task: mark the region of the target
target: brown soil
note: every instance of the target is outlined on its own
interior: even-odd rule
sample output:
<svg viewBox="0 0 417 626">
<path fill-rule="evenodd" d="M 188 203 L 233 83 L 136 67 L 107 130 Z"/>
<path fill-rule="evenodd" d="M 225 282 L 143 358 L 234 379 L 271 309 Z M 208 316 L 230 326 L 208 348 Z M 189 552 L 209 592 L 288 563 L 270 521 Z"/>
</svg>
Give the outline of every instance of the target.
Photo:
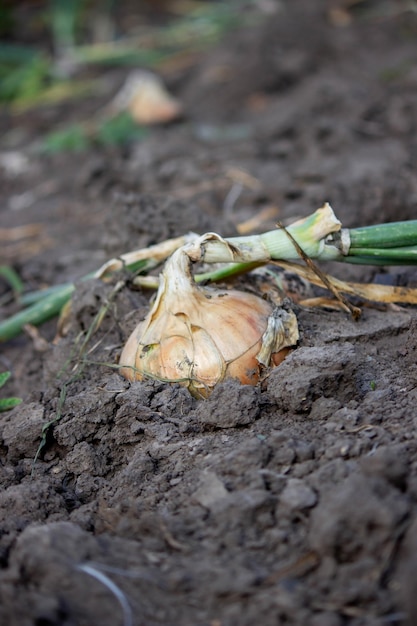
<svg viewBox="0 0 417 626">
<path fill-rule="evenodd" d="M 182 387 L 151 381 L 129 384 L 105 363 L 116 363 L 124 341 L 147 309 L 150 294 L 126 287 L 111 299 L 109 312 L 74 375 L 79 334 L 88 329 L 101 304 L 108 302 L 115 284 L 80 283 L 73 302 L 70 333 L 54 346 L 55 321 L 40 328 L 48 343 L 42 347 L 24 335 L 2 346 L 1 367 L 14 373 L 3 394 L 23 396 L 24 404 L 0 416 L 0 624 L 14 626 L 114 626 L 120 624 L 186 626 L 377 626 L 417 624 L 417 422 L 416 309 L 367 306 L 356 323 L 343 312 L 295 307 L 301 332 L 299 346 L 258 388 L 222 383 L 207 401 L 195 401 Z M 40 223 L 40 232 L 25 242 L 2 245 L 6 261 L 14 265 L 30 289 L 76 279 L 112 256 L 190 231 L 234 234 L 237 224 L 273 204 L 278 212 L 261 229 L 308 214 L 328 200 L 346 227 L 417 216 L 417 17 L 396 2 L 362 4 L 378 13 L 366 19 L 353 11 L 350 24 L 334 23 L 343 2 L 290 0 L 275 5 L 275 12 L 246 30 L 234 33 L 190 68 L 171 77 L 170 87 L 186 106 L 183 122 L 151 131 L 148 138 L 125 149 L 94 150 L 77 156 L 34 157 L 18 147 L 27 160 L 17 173 L 2 165 L 0 227 Z M 342 278 L 414 285 L 417 271 L 338 266 L 330 269 Z M 35 123 L 43 129 L 68 111 L 41 112 Z M 28 134 L 34 122 L 28 116 L 3 123 Z M 45 423 L 54 422 L 38 460 L 34 461 Z M 258 183 L 239 187 L 239 171 L 250 174 Z"/>
</svg>

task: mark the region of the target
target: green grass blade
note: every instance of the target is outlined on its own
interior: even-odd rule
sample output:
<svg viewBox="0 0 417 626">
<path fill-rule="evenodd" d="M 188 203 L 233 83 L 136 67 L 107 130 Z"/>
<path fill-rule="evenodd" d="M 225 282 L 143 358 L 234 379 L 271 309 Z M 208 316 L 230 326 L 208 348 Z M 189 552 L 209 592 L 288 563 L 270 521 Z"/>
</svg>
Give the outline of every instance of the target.
<svg viewBox="0 0 417 626">
<path fill-rule="evenodd" d="M 13 408 L 22 402 L 22 399 L 15 397 L 11 397 L 7 398 L 0 398 L 0 412 L 2 412 Z M 11 375 L 11 371 L 7 371 L 0 373 L 0 389 L 7 382 Z"/>
<path fill-rule="evenodd" d="M 0 276 L 3 277 L 10 286 L 16 296 L 22 293 L 23 289 L 24 289 L 24 285 L 22 281 L 17 273 L 12 267 L 5 265 L 0 265 Z"/>
<path fill-rule="evenodd" d="M 3 412 L 11 409 L 18 405 L 22 402 L 22 399 L 15 397 L 9 397 L 11 398 L 0 399 L 0 412 Z"/>
<path fill-rule="evenodd" d="M 0 373 L 0 389 L 6 383 L 9 378 L 10 378 L 11 374 L 9 371 L 4 372 Z"/>
</svg>

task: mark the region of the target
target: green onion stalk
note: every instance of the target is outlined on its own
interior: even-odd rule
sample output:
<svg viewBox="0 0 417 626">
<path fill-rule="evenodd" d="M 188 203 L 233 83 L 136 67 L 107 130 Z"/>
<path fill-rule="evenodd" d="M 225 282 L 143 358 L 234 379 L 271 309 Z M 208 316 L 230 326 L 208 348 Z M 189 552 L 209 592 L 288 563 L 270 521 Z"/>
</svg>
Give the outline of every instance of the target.
<svg viewBox="0 0 417 626">
<path fill-rule="evenodd" d="M 245 272 L 272 261 L 300 261 L 300 249 L 306 257 L 319 261 L 336 261 L 360 264 L 385 265 L 417 265 L 417 220 L 391 223 L 348 229 L 343 227 L 328 203 L 312 214 L 286 227 L 282 227 L 259 235 L 241 237 L 223 238 L 214 232 L 199 236 L 192 234 L 166 241 L 146 249 L 132 252 L 111 260 L 96 271 L 80 279 L 99 278 L 105 280 L 115 272 L 124 268 L 140 274 L 144 279 L 148 278 L 155 285 L 155 279 L 145 275 L 163 262 L 176 250 L 182 248 L 191 263 L 199 262 L 225 264 L 221 269 L 195 276 L 195 282 L 222 280 L 239 273 Z M 19 299 L 24 309 L 0 323 L 0 341 L 6 341 L 18 335 L 27 323 L 37 325 L 58 314 L 75 290 L 74 283 L 54 287 L 47 291 L 20 295 Z"/>
<path fill-rule="evenodd" d="M 264 263 L 282 260 L 291 261 L 300 259 L 300 247 L 306 256 L 318 261 L 338 261 L 352 263 L 382 265 L 413 265 L 417 263 L 417 220 L 383 224 L 351 229 L 343 228 L 341 223 L 335 215 L 330 205 L 327 203 L 311 215 L 294 223 L 286 228 L 277 229 L 258 235 L 224 239 L 213 233 L 207 234 L 189 244 L 187 253 L 192 261 L 203 261 L 207 263 L 233 262 L 238 263 Z"/>
</svg>

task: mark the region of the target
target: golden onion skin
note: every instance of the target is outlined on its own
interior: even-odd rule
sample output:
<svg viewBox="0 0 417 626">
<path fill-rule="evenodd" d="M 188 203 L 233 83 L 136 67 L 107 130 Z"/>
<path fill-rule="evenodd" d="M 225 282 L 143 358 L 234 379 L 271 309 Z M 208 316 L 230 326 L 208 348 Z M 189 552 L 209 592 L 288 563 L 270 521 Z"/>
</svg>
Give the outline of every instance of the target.
<svg viewBox="0 0 417 626">
<path fill-rule="evenodd" d="M 217 290 L 197 286 L 191 274 L 189 259 L 186 246 L 176 251 L 169 259 L 160 277 L 160 282 L 155 301 L 145 319 L 138 325 L 129 338 L 120 357 L 121 374 L 129 380 L 140 380 L 148 378 L 183 384 L 197 398 L 206 398 L 218 383 L 228 378 L 236 378 L 243 384 L 255 385 L 259 381 L 262 368 L 274 363 L 275 357 L 282 358 L 282 349 L 294 344 L 298 338 L 298 330 L 295 316 L 284 311 L 277 313 L 267 301 L 253 294 L 234 290 Z"/>
<path fill-rule="evenodd" d="M 272 307 L 264 300 L 252 294 L 236 291 L 208 291 L 197 287 L 193 298 L 188 298 L 173 309 L 166 310 L 156 319 L 149 320 L 150 315 L 134 330 L 127 342 L 120 358 L 121 374 L 130 380 L 140 380 L 147 377 L 173 382 L 178 382 L 188 387 L 191 393 L 198 397 L 207 397 L 217 383 L 227 378 L 237 378 L 244 384 L 256 384 L 259 380 L 261 367 L 256 358 L 261 346 L 262 339 Z"/>
</svg>

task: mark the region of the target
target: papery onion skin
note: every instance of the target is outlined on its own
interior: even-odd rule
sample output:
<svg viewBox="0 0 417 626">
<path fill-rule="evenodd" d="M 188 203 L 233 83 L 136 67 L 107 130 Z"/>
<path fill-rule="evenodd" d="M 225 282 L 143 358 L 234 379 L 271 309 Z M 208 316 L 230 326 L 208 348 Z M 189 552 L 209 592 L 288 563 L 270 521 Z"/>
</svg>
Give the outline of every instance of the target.
<svg viewBox="0 0 417 626">
<path fill-rule="evenodd" d="M 155 325 L 149 325 L 149 316 L 137 326 L 129 338 L 120 358 L 121 374 L 130 380 L 141 380 L 146 377 L 184 384 L 195 397 L 207 397 L 217 383 L 228 378 L 237 378 L 244 384 L 255 385 L 259 380 L 261 367 L 256 358 L 262 343 L 262 336 L 267 326 L 267 320 L 273 309 L 269 303 L 255 295 L 234 290 L 217 292 L 196 288 L 196 303 L 189 298 L 182 305 L 179 301 L 176 309 L 165 310 Z M 159 331 L 159 336 L 155 342 L 154 330 Z"/>
<path fill-rule="evenodd" d="M 129 380 L 140 380 L 147 378 L 183 384 L 197 398 L 207 398 L 218 383 L 228 378 L 236 378 L 243 384 L 255 385 L 259 380 L 263 367 L 272 364 L 274 355 L 298 340 L 298 330 L 295 315 L 284 310 L 277 313 L 270 303 L 254 294 L 233 290 L 219 290 L 197 286 L 191 274 L 191 262 L 187 253 L 193 246 L 185 246 L 175 252 L 168 260 L 162 273 L 156 298 L 146 318 L 138 325 L 129 338 L 120 357 L 121 374 Z"/>
</svg>

